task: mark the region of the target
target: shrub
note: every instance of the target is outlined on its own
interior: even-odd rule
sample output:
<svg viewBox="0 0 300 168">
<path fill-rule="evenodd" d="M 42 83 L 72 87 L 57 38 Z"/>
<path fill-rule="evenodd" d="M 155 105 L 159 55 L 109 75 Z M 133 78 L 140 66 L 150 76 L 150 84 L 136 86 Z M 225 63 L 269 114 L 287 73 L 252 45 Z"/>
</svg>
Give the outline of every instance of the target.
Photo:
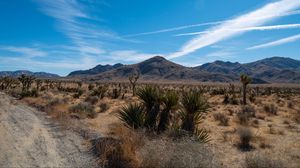
<svg viewBox="0 0 300 168">
<path fill-rule="evenodd" d="M 21 99 L 27 97 L 38 97 L 38 91 L 36 89 L 32 89 L 34 90 L 28 91 L 25 90 L 20 93 L 20 97 Z"/>
<path fill-rule="evenodd" d="M 238 131 L 239 138 L 240 140 L 239 145 L 240 149 L 245 150 L 243 151 L 247 151 L 251 149 L 251 147 L 250 143 L 253 138 L 253 136 L 252 132 L 249 128 L 243 127 L 241 128 L 239 128 Z"/>
<path fill-rule="evenodd" d="M 73 98 L 78 98 L 83 94 L 83 90 L 79 89 L 77 91 L 73 96 Z"/>
<path fill-rule="evenodd" d="M 268 104 L 264 106 L 265 113 L 266 111 L 268 114 L 277 115 L 278 110 L 277 107 L 273 104 Z"/>
<path fill-rule="evenodd" d="M 249 154 L 246 156 L 245 163 L 245 167 L 248 168 L 280 168 L 285 167 L 285 166 L 281 160 L 277 158 L 277 159 L 272 158 L 267 155 L 268 154 L 260 153 L 252 153 L 254 154 Z"/>
<path fill-rule="evenodd" d="M 251 106 L 243 106 L 239 112 L 238 111 L 237 116 L 241 125 L 247 125 L 251 117 L 255 117 L 256 110 Z"/>
<path fill-rule="evenodd" d="M 101 99 L 103 99 L 108 89 L 106 86 L 100 86 L 95 89 L 93 91 L 91 95 L 93 96 L 97 96 Z"/>
<path fill-rule="evenodd" d="M 84 102 L 71 107 L 70 110 L 71 113 L 74 113 L 79 115 L 79 118 L 84 118 L 88 117 L 89 118 L 94 118 L 98 115 L 97 114 L 94 110 L 94 108 L 91 104 Z"/>
<path fill-rule="evenodd" d="M 93 105 L 97 103 L 99 98 L 96 96 L 88 96 L 85 100 L 85 102 L 87 102 Z"/>
<path fill-rule="evenodd" d="M 221 113 L 214 113 L 213 115 L 214 119 L 220 122 L 220 125 L 224 126 L 228 126 L 229 124 L 228 125 L 229 119 L 225 114 Z"/>
<path fill-rule="evenodd" d="M 145 126 L 150 129 L 155 129 L 155 128 L 157 121 L 157 117 L 160 111 L 160 106 L 161 96 L 157 88 L 152 86 L 146 86 L 146 87 L 139 89 L 136 94 L 141 100 L 145 108 L 146 113 L 145 116 Z"/>
<path fill-rule="evenodd" d="M 141 167 L 169 168 L 197 167 L 219 167 L 221 166 L 214 156 L 213 152 L 207 146 L 198 143 L 194 141 L 190 141 L 189 139 L 184 139 L 180 141 L 169 141 L 160 139 L 160 140 L 150 140 L 146 142 L 143 148 L 139 151 L 140 155 L 141 163 Z"/>
<path fill-rule="evenodd" d="M 139 164 L 136 154 L 137 149 L 141 146 L 143 145 L 143 138 L 137 134 L 123 127 L 117 126 L 119 127 L 113 127 L 112 130 L 112 137 L 103 138 L 103 137 L 92 140 L 92 147 L 91 151 L 99 158 L 98 160 L 101 168 L 102 167 L 109 167 L 116 168 L 129 167 L 127 168 L 136 167 L 140 167 Z"/>
<path fill-rule="evenodd" d="M 110 107 L 108 103 L 102 103 L 99 105 L 101 112 L 103 112 L 107 111 Z"/>
<path fill-rule="evenodd" d="M 170 121 L 170 116 L 172 111 L 175 110 L 175 109 L 178 104 L 179 97 L 178 96 L 176 92 L 169 91 L 163 96 L 162 100 L 164 107 L 164 108 L 161 112 L 160 118 L 158 126 L 158 132 L 160 132 L 164 131 L 168 128 Z"/>
<path fill-rule="evenodd" d="M 130 104 L 127 106 L 122 107 L 122 108 L 119 113 L 119 117 L 121 121 L 122 121 L 127 125 L 125 126 L 131 127 L 135 129 L 140 128 L 144 126 L 144 114 L 143 110 L 144 110 L 143 106 L 142 106 L 138 104 Z"/>
<path fill-rule="evenodd" d="M 181 115 L 182 125 L 182 129 L 183 129 L 192 133 L 194 132 L 196 127 L 199 123 L 203 114 L 206 113 L 209 107 L 206 99 L 201 92 L 197 91 L 191 91 L 183 94 L 182 103 L 182 109 L 180 113 Z"/>
</svg>

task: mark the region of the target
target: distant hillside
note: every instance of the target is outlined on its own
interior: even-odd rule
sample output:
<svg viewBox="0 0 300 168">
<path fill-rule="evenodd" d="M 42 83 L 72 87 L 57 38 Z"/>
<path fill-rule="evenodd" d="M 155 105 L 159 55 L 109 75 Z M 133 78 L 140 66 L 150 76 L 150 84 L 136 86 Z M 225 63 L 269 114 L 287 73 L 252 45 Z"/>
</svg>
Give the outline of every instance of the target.
<svg viewBox="0 0 300 168">
<path fill-rule="evenodd" d="M 67 76 L 73 76 L 88 75 L 93 75 L 104 72 L 123 66 L 123 64 L 122 64 L 118 63 L 120 64 L 110 65 L 98 65 L 95 67 L 91 69 L 87 70 L 81 70 L 72 72 Z"/>
<path fill-rule="evenodd" d="M 22 74 L 27 75 L 33 76 L 37 78 L 56 78 L 60 77 L 59 75 L 43 72 L 33 72 L 24 70 L 20 70 L 18 71 L 0 71 L 0 77 L 9 76 L 14 77 L 18 77 L 22 75 Z"/>
<path fill-rule="evenodd" d="M 204 64 L 194 68 L 201 70 L 209 72 L 225 74 L 238 75 L 242 73 L 249 75 L 253 78 L 261 79 L 262 80 L 271 82 L 290 83 L 300 83 L 299 79 L 300 77 L 300 61 L 289 58 L 279 57 L 271 57 L 273 58 L 268 58 L 253 62 L 245 64 L 217 61 L 210 63 Z"/>
<path fill-rule="evenodd" d="M 114 64 L 116 65 L 99 65 L 89 70 L 83 71 L 76 71 L 69 74 L 67 78 L 78 78 L 86 80 L 126 80 L 131 73 L 140 72 L 142 80 L 153 80 L 181 81 L 179 80 L 189 81 L 223 82 L 235 82 L 239 80 L 239 75 L 243 73 L 250 75 L 253 79 L 253 83 L 300 83 L 300 61 L 289 58 L 277 57 L 268 58 L 250 63 L 245 64 L 241 64 L 237 62 L 234 63 L 230 62 L 216 61 L 211 63 L 207 63 L 197 67 L 187 67 L 171 62 L 160 56 L 156 56 L 154 57 L 139 63 L 130 65 Z"/>
</svg>

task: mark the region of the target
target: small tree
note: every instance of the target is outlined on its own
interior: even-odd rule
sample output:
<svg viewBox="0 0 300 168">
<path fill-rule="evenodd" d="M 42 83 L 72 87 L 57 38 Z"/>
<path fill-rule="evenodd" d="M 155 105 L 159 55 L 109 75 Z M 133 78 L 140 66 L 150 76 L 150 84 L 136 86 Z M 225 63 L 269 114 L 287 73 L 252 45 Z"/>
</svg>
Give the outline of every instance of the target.
<svg viewBox="0 0 300 168">
<path fill-rule="evenodd" d="M 133 73 L 133 74 L 129 76 L 129 80 L 132 87 L 133 96 L 135 96 L 136 87 L 136 83 L 139 78 L 139 73 Z"/>
<path fill-rule="evenodd" d="M 32 84 L 35 79 L 33 76 L 27 76 L 23 74 L 17 79 L 22 83 L 22 92 L 30 91 L 29 90 Z"/>
<path fill-rule="evenodd" d="M 247 104 L 246 97 L 247 85 L 251 83 L 251 81 L 252 81 L 250 77 L 244 74 L 243 73 L 240 77 L 240 83 L 241 81 L 243 88 L 243 92 L 242 90 L 243 94 L 243 104 L 246 105 Z"/>
<path fill-rule="evenodd" d="M 35 80 L 36 84 L 36 90 L 39 91 L 43 82 L 41 79 L 37 79 Z"/>
</svg>

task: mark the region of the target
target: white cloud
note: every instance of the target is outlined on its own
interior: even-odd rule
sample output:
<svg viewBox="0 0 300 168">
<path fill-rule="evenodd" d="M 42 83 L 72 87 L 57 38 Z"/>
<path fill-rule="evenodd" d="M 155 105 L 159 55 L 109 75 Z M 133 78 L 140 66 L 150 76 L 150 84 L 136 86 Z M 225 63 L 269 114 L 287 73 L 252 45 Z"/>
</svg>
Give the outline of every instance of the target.
<svg viewBox="0 0 300 168">
<path fill-rule="evenodd" d="M 220 21 L 210 22 L 194 24 L 181 26 L 169 28 L 153 31 L 140 33 L 134 34 L 125 35 L 124 37 L 134 37 L 146 35 L 150 35 L 169 32 L 175 31 L 182 30 L 190 28 L 206 26 L 222 24 L 222 23 L 231 22 L 227 20 L 224 21 Z M 300 10 L 294 10 L 296 11 L 291 11 L 279 14 L 277 14 L 278 17 L 283 16 L 297 15 L 300 14 Z M 268 15 L 264 15 L 266 16 L 261 16 L 259 17 L 260 19 L 265 18 L 269 18 L 274 16 Z M 201 32 L 195 32 L 195 34 L 189 34 L 191 35 L 204 34 Z M 258 18 L 253 18 L 253 20 L 257 19 Z M 178 36 L 180 36 L 179 34 Z"/>
<path fill-rule="evenodd" d="M 251 27 L 260 26 L 274 20 L 281 16 L 285 15 L 286 13 L 291 12 L 296 9 L 300 7 L 300 1 L 290 0 L 283 0 L 270 3 L 261 8 L 249 13 L 245 14 L 222 24 L 213 28 L 209 29 L 207 34 L 199 35 L 186 43 L 182 47 L 179 51 L 171 54 L 167 57 L 170 59 L 183 56 L 196 51 L 197 50 L 202 48 L 216 43 L 233 37 L 241 34 L 250 30 L 240 31 L 233 31 L 236 29 L 245 29 Z"/>
<path fill-rule="evenodd" d="M 246 49 L 249 50 L 264 48 L 271 47 L 281 45 L 287 43 L 293 42 L 299 40 L 300 40 L 300 34 L 296 35 L 285 38 L 271 42 L 259 45 L 257 45 Z"/>
<path fill-rule="evenodd" d="M 232 31 L 255 31 L 255 30 L 259 31 L 270 30 L 274 30 L 287 29 L 300 28 L 300 24 L 287 24 L 283 25 L 278 25 L 266 26 L 262 26 L 250 27 L 238 29 L 232 29 Z M 184 33 L 173 35 L 176 36 L 189 36 L 193 35 L 206 34 L 210 32 L 208 31 L 201 31 L 199 32 Z"/>
<path fill-rule="evenodd" d="M 2 50 L 15 53 L 21 54 L 23 56 L 32 58 L 35 57 L 42 57 L 47 56 L 47 53 L 36 48 L 24 47 L 8 46 L 0 46 L 0 50 Z"/>
<path fill-rule="evenodd" d="M 237 53 L 229 51 L 221 51 L 223 50 L 219 51 L 213 52 L 207 54 L 206 57 L 212 57 L 223 58 L 227 58 L 232 56 Z"/>
<path fill-rule="evenodd" d="M 114 51 L 109 54 L 111 59 L 114 60 L 118 60 L 116 61 L 122 60 L 122 62 L 136 62 L 143 61 L 152 57 L 156 55 L 162 55 L 160 54 L 153 54 L 141 53 L 137 51 L 133 50 L 120 50 L 118 51 Z"/>
</svg>

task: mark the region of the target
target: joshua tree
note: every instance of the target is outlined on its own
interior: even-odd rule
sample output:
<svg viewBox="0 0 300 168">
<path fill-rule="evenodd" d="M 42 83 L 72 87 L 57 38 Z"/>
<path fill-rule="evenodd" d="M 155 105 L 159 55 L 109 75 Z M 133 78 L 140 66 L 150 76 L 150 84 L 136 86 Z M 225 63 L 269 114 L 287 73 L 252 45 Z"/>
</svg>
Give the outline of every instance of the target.
<svg viewBox="0 0 300 168">
<path fill-rule="evenodd" d="M 29 90 L 32 84 L 35 79 L 33 76 L 27 76 L 23 74 L 17 79 L 22 83 L 22 91 L 24 92 Z"/>
<path fill-rule="evenodd" d="M 132 86 L 133 96 L 135 96 L 135 92 L 136 88 L 135 90 L 136 86 L 136 83 L 139 78 L 139 73 L 133 73 L 133 74 L 129 76 L 129 80 Z"/>
<path fill-rule="evenodd" d="M 36 90 L 39 91 L 43 82 L 41 79 L 37 79 L 35 80 L 36 84 Z"/>
<path fill-rule="evenodd" d="M 246 91 L 247 85 L 251 83 L 251 81 L 252 81 L 250 77 L 244 74 L 243 73 L 240 77 L 240 82 L 242 83 L 243 87 L 243 104 L 246 105 L 247 104 L 246 97 Z"/>
<path fill-rule="evenodd" d="M 47 79 L 44 81 L 46 85 L 46 90 L 48 91 L 51 84 L 51 80 Z"/>
</svg>

